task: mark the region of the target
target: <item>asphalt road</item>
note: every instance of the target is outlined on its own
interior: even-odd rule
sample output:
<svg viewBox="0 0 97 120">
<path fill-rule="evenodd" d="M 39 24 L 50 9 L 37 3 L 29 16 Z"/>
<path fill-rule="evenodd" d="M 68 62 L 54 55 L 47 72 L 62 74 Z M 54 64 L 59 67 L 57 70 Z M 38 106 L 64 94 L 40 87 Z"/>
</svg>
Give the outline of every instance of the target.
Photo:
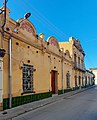
<svg viewBox="0 0 97 120">
<path fill-rule="evenodd" d="M 95 87 L 80 93 L 67 98 L 61 100 L 56 102 L 43 107 L 39 108 L 35 110 L 33 110 L 17 117 L 12 119 L 13 120 L 97 120 L 97 87 Z"/>
</svg>

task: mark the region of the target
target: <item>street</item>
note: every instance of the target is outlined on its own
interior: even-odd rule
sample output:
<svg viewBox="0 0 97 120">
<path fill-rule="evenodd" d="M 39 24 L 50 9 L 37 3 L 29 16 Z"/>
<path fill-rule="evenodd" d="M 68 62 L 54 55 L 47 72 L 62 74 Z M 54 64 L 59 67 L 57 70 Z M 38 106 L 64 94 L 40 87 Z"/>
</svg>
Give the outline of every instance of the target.
<svg viewBox="0 0 97 120">
<path fill-rule="evenodd" d="M 90 89 L 89 89 L 83 92 L 77 94 L 70 97 L 64 98 L 66 99 L 61 99 L 61 100 L 54 103 L 52 103 L 43 107 L 31 111 L 14 118 L 11 120 L 97 120 L 97 87 L 95 87 Z"/>
</svg>

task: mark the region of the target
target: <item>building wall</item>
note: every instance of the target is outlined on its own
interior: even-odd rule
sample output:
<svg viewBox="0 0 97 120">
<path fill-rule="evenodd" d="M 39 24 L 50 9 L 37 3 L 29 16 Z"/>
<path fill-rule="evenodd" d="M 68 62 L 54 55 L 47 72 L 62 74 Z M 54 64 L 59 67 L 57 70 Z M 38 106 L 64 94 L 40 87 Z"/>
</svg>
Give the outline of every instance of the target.
<svg viewBox="0 0 97 120">
<path fill-rule="evenodd" d="M 72 73 L 72 79 L 73 77 L 72 82 L 72 84 L 75 88 L 75 75 L 77 78 L 77 86 L 81 86 L 82 86 L 82 79 L 84 79 L 85 75 L 85 70 L 84 61 L 84 57 L 83 50 L 79 41 L 79 40 L 74 39 L 76 38 L 70 37 L 69 40 L 69 42 L 62 42 L 58 43 L 61 45 L 59 46 L 65 49 L 63 50 L 67 50 L 71 53 L 70 54 L 72 61 L 73 64 L 72 65 L 73 70 Z M 76 53 L 76 62 L 74 56 Z M 80 82 L 81 84 L 79 85 L 79 76 L 80 78 Z M 79 61 L 80 58 L 80 63 Z"/>
<path fill-rule="evenodd" d="M 97 86 L 97 70 L 94 70 L 93 72 L 95 76 L 95 83 Z"/>
<path fill-rule="evenodd" d="M 64 82 L 65 80 L 64 86 L 65 90 L 67 88 L 66 81 L 66 74 L 69 73 L 70 75 L 70 88 L 73 88 L 74 78 L 73 80 L 72 69 L 72 64 L 69 62 L 65 61 L 64 64 Z"/>
<path fill-rule="evenodd" d="M 90 68 L 90 69 L 93 73 L 95 76 L 95 83 L 97 86 L 97 68 Z"/>
<path fill-rule="evenodd" d="M 62 42 L 58 43 L 58 40 L 53 36 L 49 37 L 45 42 L 44 38 L 44 34 L 38 35 L 36 30 L 34 26 L 29 20 L 23 19 L 19 19 L 18 22 L 21 23 L 20 26 L 16 27 L 16 21 L 12 20 L 9 16 L 9 9 L 7 9 L 7 15 L 6 28 L 9 28 L 9 30 L 7 29 L 4 34 L 5 34 L 3 44 L 4 42 L 4 46 L 3 46 L 6 51 L 6 53 L 3 59 L 3 88 L 3 92 L 2 90 L 3 96 L 4 101 L 3 99 L 4 104 L 8 105 L 3 107 L 8 109 L 9 87 L 9 80 L 10 82 L 9 75 L 9 41 L 12 40 L 12 79 L 11 84 L 12 90 L 11 94 L 13 99 L 12 100 L 14 104 L 11 106 L 16 106 L 22 104 L 33 101 L 32 97 L 32 95 L 37 95 L 38 97 L 34 99 L 36 100 L 41 98 L 45 98 L 43 93 L 47 93 L 45 97 L 49 97 L 53 94 L 59 94 L 59 92 L 75 88 L 76 87 L 80 87 L 82 86 L 82 80 L 85 76 L 84 65 L 84 57 L 83 53 L 79 50 L 80 49 L 75 47 L 74 43 L 77 41 L 77 44 L 81 47 L 80 42 L 75 39 L 71 38 L 70 37 L 69 42 Z M 25 93 L 23 89 L 24 84 L 23 81 L 23 75 L 24 77 L 23 71 L 24 65 L 30 66 L 33 67 L 33 91 L 31 92 Z M 76 64 L 77 66 L 75 67 L 74 55 L 76 52 Z M 78 64 L 78 57 L 80 57 L 80 62 L 82 59 L 83 63 Z M 77 77 L 77 86 L 76 86 L 75 85 L 75 74 Z M 69 82 L 69 87 L 67 87 L 67 82 Z M 0 38 L 0 47 L 1 45 L 1 36 Z M 80 86 L 79 83 L 79 76 L 81 81 L 80 82 Z M 47 95 L 48 93 L 52 93 L 51 94 Z M 32 100 L 28 99 L 30 97 Z M 28 77 L 28 72 L 27 75 Z M 17 99 L 17 104 L 16 102 Z"/>
<path fill-rule="evenodd" d="M 72 41 L 68 41 L 70 42 L 59 42 L 60 48 L 64 48 L 64 52 L 67 50 L 69 50 L 70 54 L 71 57 L 72 55 Z"/>
<path fill-rule="evenodd" d="M 89 70 L 86 70 L 85 75 L 85 85 L 93 85 L 94 83 L 94 77 L 93 73 Z"/>
<path fill-rule="evenodd" d="M 60 48 L 59 45 L 59 44 L 55 37 L 51 37 L 46 41 L 40 36 L 37 39 L 35 35 L 37 34 L 36 30 L 30 21 L 24 20 L 26 26 L 27 27 L 31 26 L 34 32 L 32 36 L 32 33 L 26 30 L 29 28 L 22 28 L 23 23 L 19 28 L 18 26 L 18 32 L 15 32 L 14 30 L 16 23 L 15 21 L 9 18 L 9 16 L 7 16 L 7 20 L 6 27 L 10 28 L 9 29 L 9 31 L 6 31 L 5 35 L 4 46 L 5 51 L 6 49 L 6 54 L 4 58 L 4 73 L 3 96 L 4 98 L 8 98 L 9 90 L 9 39 L 11 36 L 12 42 L 12 97 L 21 96 L 21 95 L 23 92 L 23 75 L 22 71 L 23 64 L 32 65 L 34 65 L 33 66 L 35 70 L 33 74 L 34 93 L 40 93 L 52 91 L 51 80 L 51 73 L 52 71 L 56 71 L 58 75 L 57 76 L 57 82 L 56 86 L 57 90 L 62 90 L 62 83 L 64 87 L 63 89 L 66 89 L 66 73 L 69 72 L 70 74 L 70 85 L 71 89 L 73 87 L 72 72 L 72 60 L 69 53 L 67 51 L 67 55 L 63 55 L 64 59 L 64 83 L 61 82 L 63 82 L 62 79 L 62 55 L 63 53 Z M 47 41 L 48 41 L 49 45 L 47 45 Z M 22 19 L 18 20 L 21 22 Z"/>
<path fill-rule="evenodd" d="M 33 65 L 36 70 L 34 73 L 34 89 L 35 93 L 40 93 L 44 92 L 51 91 L 51 70 L 54 70 L 58 72 L 59 73 L 58 78 L 58 87 L 61 88 L 61 58 L 56 56 L 56 55 L 51 54 L 47 53 L 44 53 L 40 50 L 30 45 L 30 47 L 29 45 L 16 39 L 12 38 L 12 97 L 21 95 L 22 91 L 22 68 L 23 64 Z M 9 71 L 8 64 L 9 60 L 8 59 L 8 54 L 7 55 L 6 53 L 4 60 L 4 83 L 7 83 L 5 84 L 4 85 L 4 98 L 8 97 L 8 69 Z M 7 46 L 6 48 L 6 52 L 8 53 L 8 49 L 7 41 L 5 45 Z M 30 62 L 30 63 L 28 62 L 29 60 Z M 18 46 L 17 44 L 18 42 Z M 28 45 L 29 47 L 28 49 Z"/>
</svg>

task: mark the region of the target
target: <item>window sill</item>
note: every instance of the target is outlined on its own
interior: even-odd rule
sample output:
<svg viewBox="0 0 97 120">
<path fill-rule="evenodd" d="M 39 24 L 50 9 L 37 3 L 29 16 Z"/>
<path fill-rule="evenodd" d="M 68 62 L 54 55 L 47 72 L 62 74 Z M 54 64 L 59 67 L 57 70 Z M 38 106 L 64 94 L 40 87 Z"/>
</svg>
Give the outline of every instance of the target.
<svg viewBox="0 0 97 120">
<path fill-rule="evenodd" d="M 35 91 L 29 91 L 27 92 L 22 92 L 21 95 L 28 94 L 32 94 L 33 93 L 34 95 Z"/>
</svg>

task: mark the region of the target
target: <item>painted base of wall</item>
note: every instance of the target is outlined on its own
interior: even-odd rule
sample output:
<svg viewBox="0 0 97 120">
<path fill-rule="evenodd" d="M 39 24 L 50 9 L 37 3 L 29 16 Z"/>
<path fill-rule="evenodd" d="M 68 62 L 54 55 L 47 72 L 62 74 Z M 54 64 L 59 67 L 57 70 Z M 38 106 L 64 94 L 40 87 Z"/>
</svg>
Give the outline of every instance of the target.
<svg viewBox="0 0 97 120">
<path fill-rule="evenodd" d="M 72 88 L 67 88 L 69 89 L 64 89 L 64 93 L 66 93 L 72 91 Z M 58 95 L 63 94 L 63 90 L 58 90 Z"/>
<path fill-rule="evenodd" d="M 15 97 L 12 98 L 12 107 L 14 107 L 25 104 L 35 101 L 36 101 L 47 98 L 52 97 L 52 93 L 50 92 L 45 92 L 47 93 L 42 93 L 30 95 L 21 96 Z M 6 98 L 4 99 L 3 100 L 3 110 L 10 108 L 9 107 L 9 100 L 10 99 Z"/>
<path fill-rule="evenodd" d="M 65 93 L 76 90 L 80 89 L 80 87 L 78 86 L 75 87 L 66 89 L 64 89 L 64 93 Z M 93 84 L 89 85 L 81 86 L 81 88 L 86 88 L 94 85 Z M 63 90 L 58 90 L 58 95 L 63 94 Z"/>
<path fill-rule="evenodd" d="M 3 110 L 3 103 L 0 103 L 0 111 Z"/>
</svg>

